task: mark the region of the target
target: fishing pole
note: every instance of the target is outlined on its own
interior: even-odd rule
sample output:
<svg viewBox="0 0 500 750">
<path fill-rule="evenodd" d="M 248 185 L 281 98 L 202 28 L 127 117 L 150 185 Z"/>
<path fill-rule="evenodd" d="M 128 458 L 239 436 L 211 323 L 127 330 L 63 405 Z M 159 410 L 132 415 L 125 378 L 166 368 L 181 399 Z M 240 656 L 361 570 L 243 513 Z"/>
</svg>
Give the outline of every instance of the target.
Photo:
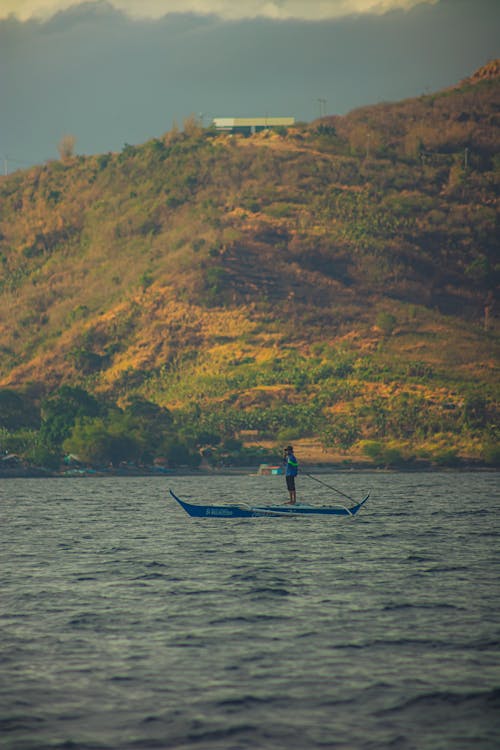
<svg viewBox="0 0 500 750">
<path fill-rule="evenodd" d="M 359 502 L 358 501 L 334 487 L 326 483 L 314 476 L 307 472 L 302 471 L 301 473 L 305 474 L 305 475 L 332 490 L 336 492 L 345 498 L 355 503 Z"/>
</svg>

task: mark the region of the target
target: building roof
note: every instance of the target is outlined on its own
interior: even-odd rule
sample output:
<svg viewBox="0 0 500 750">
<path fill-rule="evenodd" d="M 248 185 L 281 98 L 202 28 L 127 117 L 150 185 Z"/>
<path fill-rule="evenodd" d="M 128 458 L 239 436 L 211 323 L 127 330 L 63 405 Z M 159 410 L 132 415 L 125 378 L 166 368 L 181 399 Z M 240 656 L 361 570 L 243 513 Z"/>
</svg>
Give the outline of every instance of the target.
<svg viewBox="0 0 500 750">
<path fill-rule="evenodd" d="M 214 118 L 213 122 L 216 128 L 254 127 L 264 127 L 287 126 L 295 125 L 295 117 L 265 117 L 235 118 L 234 117 Z"/>
</svg>

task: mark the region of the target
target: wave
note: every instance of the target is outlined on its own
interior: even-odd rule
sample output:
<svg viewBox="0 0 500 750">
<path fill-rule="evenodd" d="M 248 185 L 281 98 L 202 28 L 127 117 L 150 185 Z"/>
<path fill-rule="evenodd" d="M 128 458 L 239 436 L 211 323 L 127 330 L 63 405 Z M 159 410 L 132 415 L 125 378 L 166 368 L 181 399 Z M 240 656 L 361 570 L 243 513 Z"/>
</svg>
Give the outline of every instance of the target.
<svg viewBox="0 0 500 750">
<path fill-rule="evenodd" d="M 285 588 L 268 586 L 266 587 L 261 587 L 252 589 L 249 593 L 252 597 L 257 598 L 261 595 L 268 596 L 268 595 L 275 596 L 284 597 L 289 596 L 293 593 Z"/>
<path fill-rule="evenodd" d="M 463 610 L 466 608 L 443 602 L 441 603 L 419 603 L 415 604 L 411 603 L 400 603 L 388 604 L 383 607 L 383 611 L 393 611 L 409 609 L 445 610 Z"/>
<path fill-rule="evenodd" d="M 250 623 L 280 621 L 290 619 L 285 617 L 277 615 L 261 614 L 254 614 L 256 615 L 238 616 L 228 616 L 211 620 L 207 623 L 212 626 L 224 625 L 240 623 Z"/>
<path fill-rule="evenodd" d="M 447 705 L 464 709 L 465 707 L 473 705 L 481 705 L 493 710 L 500 709 L 500 688 L 495 688 L 488 691 L 481 691 L 465 693 L 459 693 L 448 691 L 436 691 L 419 695 L 403 701 L 389 708 L 377 712 L 378 716 L 407 710 L 415 708 L 423 708 Z"/>
<path fill-rule="evenodd" d="M 7 732 L 30 731 L 36 731 L 45 723 L 45 719 L 41 717 L 33 715 L 25 715 L 21 714 L 8 717 L 0 718 L 0 736 Z"/>
</svg>

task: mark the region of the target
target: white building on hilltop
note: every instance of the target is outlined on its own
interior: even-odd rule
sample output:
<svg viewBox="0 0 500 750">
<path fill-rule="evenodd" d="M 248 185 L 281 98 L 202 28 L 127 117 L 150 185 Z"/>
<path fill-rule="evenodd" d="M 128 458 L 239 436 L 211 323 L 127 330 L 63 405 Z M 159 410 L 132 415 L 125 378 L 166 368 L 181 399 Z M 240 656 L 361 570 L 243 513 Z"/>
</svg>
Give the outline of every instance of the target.
<svg viewBox="0 0 500 750">
<path fill-rule="evenodd" d="M 218 131 L 230 133 L 241 133 L 248 135 L 267 129 L 279 127 L 289 127 L 295 124 L 295 117 L 265 117 L 239 118 L 214 118 L 213 124 Z"/>
</svg>

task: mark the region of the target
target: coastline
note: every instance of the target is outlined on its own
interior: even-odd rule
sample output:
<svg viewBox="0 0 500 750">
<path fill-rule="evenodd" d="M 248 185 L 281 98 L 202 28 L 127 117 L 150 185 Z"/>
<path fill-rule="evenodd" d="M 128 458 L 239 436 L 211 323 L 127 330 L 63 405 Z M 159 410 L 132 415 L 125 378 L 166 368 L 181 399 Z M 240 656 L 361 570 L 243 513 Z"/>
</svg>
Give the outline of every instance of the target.
<svg viewBox="0 0 500 750">
<path fill-rule="evenodd" d="M 151 467 L 92 469 L 84 469 L 76 471 L 55 471 L 38 467 L 17 467 L 0 471 L 0 479 L 51 479 L 55 478 L 66 479 L 85 479 L 113 477 L 157 477 L 166 478 L 180 476 L 244 476 L 253 475 L 258 476 L 258 467 L 252 466 L 230 466 L 211 468 L 202 468 L 180 467 L 174 469 L 159 471 Z M 499 471 L 499 467 L 481 465 L 476 462 L 467 462 L 463 461 L 453 466 L 439 466 L 431 464 L 421 465 L 381 466 L 364 463 L 353 463 L 348 466 L 331 463 L 302 465 L 302 474 L 314 473 L 319 475 L 323 474 L 374 473 L 417 473 L 460 472 L 495 473 Z"/>
</svg>

